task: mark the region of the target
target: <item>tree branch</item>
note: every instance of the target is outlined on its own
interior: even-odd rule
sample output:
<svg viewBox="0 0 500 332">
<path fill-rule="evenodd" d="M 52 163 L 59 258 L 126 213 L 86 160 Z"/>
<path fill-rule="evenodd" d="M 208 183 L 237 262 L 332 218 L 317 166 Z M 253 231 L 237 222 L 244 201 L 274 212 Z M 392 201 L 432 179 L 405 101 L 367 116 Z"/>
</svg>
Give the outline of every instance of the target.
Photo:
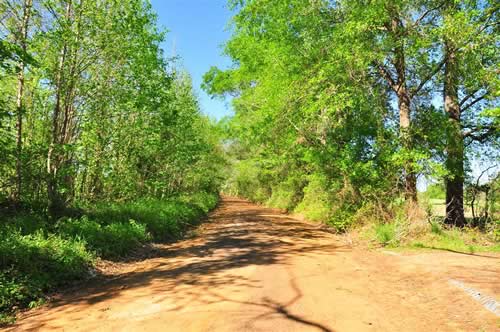
<svg viewBox="0 0 500 332">
<path fill-rule="evenodd" d="M 413 27 L 417 27 L 425 18 L 426 16 L 432 12 L 441 8 L 446 3 L 444 2 L 442 3 L 436 7 L 430 9 L 425 12 L 417 19 L 415 21 L 413 24 Z"/>
<path fill-rule="evenodd" d="M 443 58 L 436 66 L 424 79 L 422 79 L 417 87 L 411 91 L 411 97 L 413 97 L 420 92 L 420 91 L 425 85 L 430 80 L 442 69 L 446 61 Z"/>
<path fill-rule="evenodd" d="M 468 95 L 463 98 L 461 102 L 460 100 L 459 106 L 462 107 L 465 103 L 466 102 L 471 98 L 479 91 L 481 90 L 479 89 L 477 89 L 475 90 Z"/>
<path fill-rule="evenodd" d="M 481 177 L 491 169 L 497 167 L 497 165 L 490 165 L 488 168 L 484 169 L 478 177 L 476 182 L 476 186 L 478 189 L 479 185 L 479 184 Z"/>
<path fill-rule="evenodd" d="M 398 86 L 392 77 L 389 71 L 383 64 L 376 62 L 375 61 L 375 66 L 376 66 L 380 74 L 386 81 L 394 92 L 398 93 Z"/>
<path fill-rule="evenodd" d="M 485 93 L 481 96 L 477 98 L 471 102 L 461 109 L 461 112 L 464 112 L 479 102 L 485 99 L 489 94 L 488 90 L 486 93 Z M 460 104 L 462 107 L 462 104 L 465 100 Z"/>
<path fill-rule="evenodd" d="M 469 138 L 474 141 L 477 141 L 482 143 L 492 135 L 498 129 L 494 126 L 482 126 L 474 128 L 473 128 L 467 131 L 462 134 L 463 138 Z M 485 130 L 484 132 L 480 133 L 478 133 L 482 131 Z"/>
</svg>

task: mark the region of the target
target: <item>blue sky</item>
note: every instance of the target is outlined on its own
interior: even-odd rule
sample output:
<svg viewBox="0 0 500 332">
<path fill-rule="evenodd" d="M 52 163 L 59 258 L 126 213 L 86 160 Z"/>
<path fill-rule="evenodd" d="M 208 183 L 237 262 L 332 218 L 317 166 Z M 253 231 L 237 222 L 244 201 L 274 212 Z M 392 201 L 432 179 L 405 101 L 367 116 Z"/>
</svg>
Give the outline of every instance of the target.
<svg viewBox="0 0 500 332">
<path fill-rule="evenodd" d="M 169 30 L 166 41 L 163 46 L 166 56 L 176 55 L 180 57 L 179 65 L 191 75 L 194 87 L 197 92 L 203 112 L 218 119 L 231 113 L 230 107 L 227 102 L 219 99 L 212 99 L 201 90 L 200 86 L 203 74 L 212 66 L 223 68 L 230 66 L 231 62 L 229 58 L 222 56 L 222 46 L 230 35 L 227 26 L 232 14 L 226 5 L 226 0 L 151 0 L 152 5 L 158 16 L 159 25 Z"/>
</svg>

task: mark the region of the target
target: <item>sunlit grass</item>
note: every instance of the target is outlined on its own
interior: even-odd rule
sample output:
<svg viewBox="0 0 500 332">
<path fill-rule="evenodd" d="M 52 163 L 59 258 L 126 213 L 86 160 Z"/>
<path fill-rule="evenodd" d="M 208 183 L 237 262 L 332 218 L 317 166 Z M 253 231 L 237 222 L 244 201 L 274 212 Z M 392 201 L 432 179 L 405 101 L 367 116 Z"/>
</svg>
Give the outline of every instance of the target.
<svg viewBox="0 0 500 332">
<path fill-rule="evenodd" d="M 0 325 L 12 323 L 14 319 L 15 308 L 30 308 L 43 304 L 44 294 L 57 287 L 86 277 L 96 258 L 117 259 L 124 257 L 141 245 L 151 240 L 160 241 L 176 239 L 184 235 L 191 225 L 195 224 L 210 210 L 216 206 L 218 199 L 217 194 L 197 193 L 164 200 L 150 199 L 127 203 L 101 204 L 94 205 L 92 209 L 84 209 L 85 214 L 79 217 L 63 218 L 53 225 L 45 223 L 40 215 L 17 215 L 0 225 L 0 300 Z"/>
<path fill-rule="evenodd" d="M 453 251 L 473 254 L 477 252 L 500 252 L 500 243 L 495 243 L 493 241 L 486 239 L 486 235 L 474 230 L 442 229 L 438 233 L 432 231 L 421 236 L 411 241 L 407 246 L 411 248 L 423 248 L 432 249 Z"/>
</svg>

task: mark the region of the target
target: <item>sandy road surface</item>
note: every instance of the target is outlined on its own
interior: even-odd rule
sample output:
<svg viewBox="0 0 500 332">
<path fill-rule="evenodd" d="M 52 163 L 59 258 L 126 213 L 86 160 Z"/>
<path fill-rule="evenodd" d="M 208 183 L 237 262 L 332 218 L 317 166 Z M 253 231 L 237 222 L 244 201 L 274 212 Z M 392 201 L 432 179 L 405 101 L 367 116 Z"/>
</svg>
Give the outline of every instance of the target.
<svg viewBox="0 0 500 332">
<path fill-rule="evenodd" d="M 451 279 L 456 279 L 497 298 L 500 294 L 500 256 L 485 255 L 481 257 L 447 252 L 430 252 L 390 254 L 374 250 L 368 251 L 347 246 L 337 237 L 311 224 L 299 221 L 270 209 L 266 209 L 238 199 L 225 198 L 218 209 L 210 216 L 210 222 L 200 228 L 198 236 L 170 245 L 158 246 L 152 258 L 124 265 L 116 276 L 90 283 L 77 292 L 67 293 L 51 304 L 24 314 L 11 330 L 64 331 L 363 331 L 498 331 L 500 327 L 498 318 L 464 292 L 447 282 Z"/>
</svg>

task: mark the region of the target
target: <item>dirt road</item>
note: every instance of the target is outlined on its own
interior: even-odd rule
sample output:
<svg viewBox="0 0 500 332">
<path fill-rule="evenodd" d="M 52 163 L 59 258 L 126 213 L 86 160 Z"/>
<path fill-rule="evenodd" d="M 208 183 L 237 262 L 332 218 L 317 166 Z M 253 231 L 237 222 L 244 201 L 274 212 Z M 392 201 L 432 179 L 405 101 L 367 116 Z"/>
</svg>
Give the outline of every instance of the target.
<svg viewBox="0 0 500 332">
<path fill-rule="evenodd" d="M 201 227 L 196 237 L 170 245 L 159 245 L 151 258 L 119 267 L 116 275 L 90 285 L 79 291 L 65 294 L 56 302 L 25 314 L 11 330 L 64 331 L 319 331 L 499 331 L 499 319 L 465 292 L 448 282 L 451 278 L 497 298 L 500 294 L 500 260 L 498 256 L 486 255 L 482 257 L 446 252 L 393 253 L 376 250 L 363 250 L 347 246 L 342 239 L 314 225 L 297 220 L 273 210 L 260 207 L 238 199 L 225 198 L 218 209 L 210 217 L 210 222 Z"/>
</svg>

